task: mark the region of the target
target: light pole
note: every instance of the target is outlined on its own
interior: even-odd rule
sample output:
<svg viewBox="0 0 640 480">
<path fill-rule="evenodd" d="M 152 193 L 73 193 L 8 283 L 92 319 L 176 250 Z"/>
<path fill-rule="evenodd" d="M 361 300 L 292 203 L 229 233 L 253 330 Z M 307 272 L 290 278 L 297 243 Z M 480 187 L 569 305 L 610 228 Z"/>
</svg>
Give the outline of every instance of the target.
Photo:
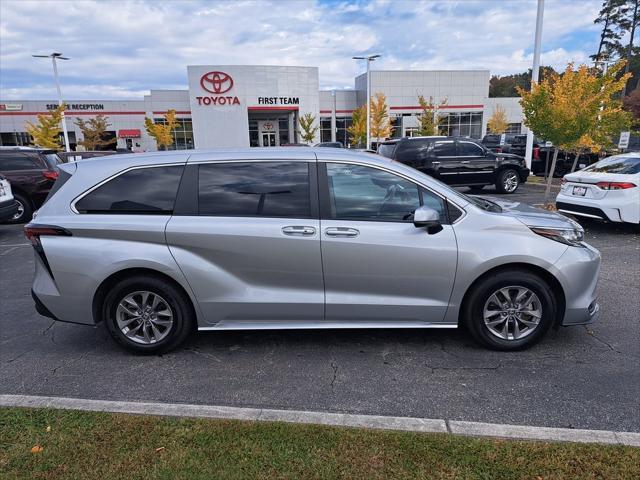
<svg viewBox="0 0 640 480">
<path fill-rule="evenodd" d="M 539 76 L 540 55 L 544 7 L 544 0 L 538 0 L 534 49 L 532 75 L 532 79 L 531 84 L 533 89 L 533 84 L 538 82 Z M 525 155 L 525 162 L 527 168 L 531 169 L 533 144 L 533 132 L 530 128 L 527 133 Z"/>
<path fill-rule="evenodd" d="M 370 97 L 371 95 L 370 90 L 371 86 L 370 75 L 370 63 L 376 59 L 382 56 L 378 54 L 373 55 L 365 56 L 355 56 L 351 58 L 358 60 L 367 60 L 367 86 L 366 93 L 367 97 L 366 110 L 366 149 L 370 149 Z"/>
<path fill-rule="evenodd" d="M 57 89 L 58 97 L 58 104 L 62 106 L 63 102 L 62 95 L 58 77 L 58 73 L 57 68 L 56 59 L 64 60 L 68 60 L 70 59 L 61 55 L 63 54 L 55 52 L 49 55 L 32 55 L 33 57 L 42 58 L 51 58 L 52 60 L 55 84 Z M 68 152 L 72 151 L 70 149 L 64 109 L 61 113 L 61 121 L 63 132 L 65 144 L 65 150 Z"/>
</svg>

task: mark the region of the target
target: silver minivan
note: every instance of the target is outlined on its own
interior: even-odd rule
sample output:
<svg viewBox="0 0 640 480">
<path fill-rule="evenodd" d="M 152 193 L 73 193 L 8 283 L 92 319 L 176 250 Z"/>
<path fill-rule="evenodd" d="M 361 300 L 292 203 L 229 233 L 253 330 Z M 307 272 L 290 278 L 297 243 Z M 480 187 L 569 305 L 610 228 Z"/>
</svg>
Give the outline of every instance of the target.
<svg viewBox="0 0 640 480">
<path fill-rule="evenodd" d="M 32 290 L 38 313 L 58 320 L 92 325 L 103 322 L 117 343 L 138 353 L 165 352 L 179 345 L 194 330 L 382 328 L 454 328 L 465 325 L 476 340 L 489 348 L 504 350 L 524 349 L 539 340 L 550 327 L 584 324 L 594 320 L 599 310 L 595 294 L 600 261 L 599 252 L 584 242 L 581 226 L 566 217 L 512 201 L 467 196 L 411 168 L 376 155 L 329 148 L 283 149 L 260 149 L 160 152 L 84 160 L 64 165 L 48 199 L 24 231 L 35 248 L 36 272 Z"/>
</svg>

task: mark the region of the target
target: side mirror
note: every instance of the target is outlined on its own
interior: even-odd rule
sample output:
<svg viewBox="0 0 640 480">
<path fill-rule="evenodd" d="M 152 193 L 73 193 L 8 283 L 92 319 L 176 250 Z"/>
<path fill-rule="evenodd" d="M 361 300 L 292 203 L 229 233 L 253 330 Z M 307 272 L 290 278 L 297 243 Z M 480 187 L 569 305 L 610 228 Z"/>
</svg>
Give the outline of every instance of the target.
<svg viewBox="0 0 640 480">
<path fill-rule="evenodd" d="M 421 206 L 415 210 L 413 222 L 416 228 L 426 228 L 428 234 L 434 234 L 440 232 L 443 228 L 440 222 L 439 213 L 435 210 L 426 206 Z"/>
</svg>

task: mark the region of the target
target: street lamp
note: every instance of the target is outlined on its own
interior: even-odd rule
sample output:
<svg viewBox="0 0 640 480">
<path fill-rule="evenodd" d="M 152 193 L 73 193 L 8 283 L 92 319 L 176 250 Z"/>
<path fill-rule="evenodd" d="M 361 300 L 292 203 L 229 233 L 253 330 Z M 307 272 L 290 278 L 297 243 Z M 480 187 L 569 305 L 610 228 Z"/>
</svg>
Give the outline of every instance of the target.
<svg viewBox="0 0 640 480">
<path fill-rule="evenodd" d="M 57 68 L 56 59 L 64 60 L 68 60 L 70 59 L 61 55 L 63 54 L 55 52 L 49 55 L 32 55 L 33 57 L 40 58 L 51 58 L 53 66 L 54 78 L 57 90 L 58 96 L 58 104 L 62 106 L 63 102 L 62 95 L 58 77 L 58 73 Z M 72 151 L 70 149 L 67 129 L 64 110 L 61 113 L 61 120 L 64 137 L 65 145 L 65 150 L 68 152 Z"/>
<path fill-rule="evenodd" d="M 355 56 L 351 58 L 358 60 L 367 60 L 367 97 L 366 126 L 366 149 L 370 149 L 370 98 L 371 94 L 370 91 L 371 86 L 370 75 L 370 63 L 376 59 L 382 56 L 378 54 L 367 56 Z"/>
</svg>

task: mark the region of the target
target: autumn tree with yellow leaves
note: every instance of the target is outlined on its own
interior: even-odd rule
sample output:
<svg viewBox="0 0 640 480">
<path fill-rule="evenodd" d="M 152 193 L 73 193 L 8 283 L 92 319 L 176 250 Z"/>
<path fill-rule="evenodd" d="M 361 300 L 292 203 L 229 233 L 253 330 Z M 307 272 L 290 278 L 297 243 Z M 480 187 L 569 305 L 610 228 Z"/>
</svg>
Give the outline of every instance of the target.
<svg viewBox="0 0 640 480">
<path fill-rule="evenodd" d="M 350 141 L 352 144 L 360 147 L 366 143 L 366 105 L 363 105 L 352 112 L 352 124 L 347 129 Z"/>
<path fill-rule="evenodd" d="M 303 141 L 307 143 L 313 142 L 319 129 L 319 128 L 315 122 L 316 121 L 316 117 L 310 113 L 306 113 L 300 117 L 299 122 L 300 128 L 298 133 Z"/>
<path fill-rule="evenodd" d="M 623 109 L 619 94 L 629 78 L 629 74 L 619 75 L 626 62 L 622 61 L 609 68 L 607 73 L 601 75 L 583 65 L 574 70 L 573 64 L 569 64 L 562 75 L 551 73 L 538 84 L 533 83 L 531 91 L 519 90 L 525 123 L 537 137 L 553 142 L 556 147 L 554 151 L 550 172 L 555 171 L 559 149 L 570 151 L 587 147 L 596 151 L 609 146 L 621 131 L 628 129 L 631 122 L 631 115 Z M 552 207 L 549 201 L 552 175 L 548 179 L 545 194 L 545 206 Z"/>
<path fill-rule="evenodd" d="M 172 109 L 167 111 L 162 122 L 156 123 L 151 119 L 145 116 L 144 125 L 148 134 L 155 139 L 159 150 L 165 150 L 174 143 L 173 130 L 177 127 L 176 111 Z"/>
<path fill-rule="evenodd" d="M 379 92 L 370 99 L 370 135 L 378 141 L 383 140 L 391 136 L 393 131 L 390 118 L 388 114 L 388 108 L 386 102 L 386 97 L 383 93 Z"/>
<path fill-rule="evenodd" d="M 416 131 L 417 134 L 423 136 L 431 136 L 439 134 L 439 127 L 443 116 L 438 112 L 447 105 L 447 99 L 441 101 L 439 105 L 435 104 L 433 97 L 429 97 L 427 101 L 423 95 L 418 95 L 418 102 L 422 112 L 416 117 L 419 123 L 418 129 Z"/>
<path fill-rule="evenodd" d="M 45 114 L 37 114 L 37 123 L 26 122 L 26 131 L 32 138 L 32 144 L 42 148 L 58 150 L 62 148 L 60 142 L 61 123 L 63 111 L 66 109 L 66 105 L 63 104 Z"/>
<path fill-rule="evenodd" d="M 509 125 L 507 117 L 506 111 L 502 105 L 496 105 L 494 109 L 492 114 L 487 123 L 487 129 L 490 133 L 495 134 L 501 134 L 505 133 Z"/>
</svg>

